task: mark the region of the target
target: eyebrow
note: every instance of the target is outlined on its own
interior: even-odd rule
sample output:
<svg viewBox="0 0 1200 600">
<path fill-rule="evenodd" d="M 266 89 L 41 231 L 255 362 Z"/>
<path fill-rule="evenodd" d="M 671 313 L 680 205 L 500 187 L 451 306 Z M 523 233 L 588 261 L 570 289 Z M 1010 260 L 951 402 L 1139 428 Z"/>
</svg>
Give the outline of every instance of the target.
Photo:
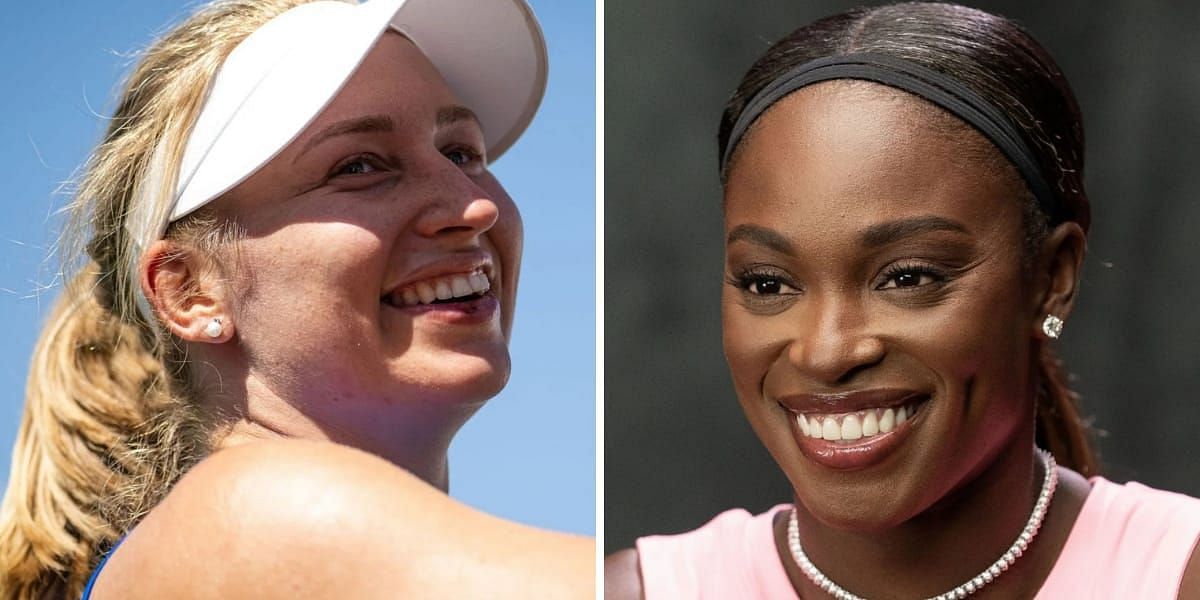
<svg viewBox="0 0 1200 600">
<path fill-rule="evenodd" d="M 391 132 L 395 130 L 395 123 L 388 115 L 372 115 L 350 119 L 333 123 L 313 136 L 296 156 L 297 160 L 304 155 L 314 147 L 332 138 L 350 134 L 367 133 Z"/>
<path fill-rule="evenodd" d="M 383 114 L 376 114 L 339 121 L 328 126 L 313 136 L 296 156 L 297 160 L 313 148 L 332 138 L 350 134 L 373 133 L 390 133 L 396 130 L 395 123 L 390 116 Z M 476 114 L 465 106 L 455 105 L 449 105 L 438 109 L 435 119 L 436 126 L 440 128 L 463 121 L 473 121 L 477 124 L 481 123 Z"/>
<path fill-rule="evenodd" d="M 479 119 L 475 113 L 467 107 L 459 105 L 453 105 L 440 108 L 437 113 L 436 118 L 436 126 L 442 127 L 462 121 L 473 121 L 482 127 Z"/>
<path fill-rule="evenodd" d="M 739 241 L 743 241 L 766 247 L 777 252 L 788 254 L 794 254 L 794 250 L 790 241 L 780 233 L 768 228 L 755 225 L 745 224 L 734 227 L 727 236 L 727 246 Z"/>
<path fill-rule="evenodd" d="M 873 248 L 882 246 L 919 234 L 937 231 L 951 231 L 967 234 L 967 229 L 962 224 L 949 219 L 933 216 L 925 216 L 887 222 L 870 226 L 861 235 L 862 245 Z M 727 237 L 727 245 L 740 241 L 752 243 L 785 254 L 794 254 L 794 247 L 787 237 L 772 229 L 756 225 L 744 224 L 732 228 Z"/>
<path fill-rule="evenodd" d="M 861 235 L 862 245 L 873 248 L 887 245 L 906 238 L 925 233 L 940 231 L 951 231 L 965 234 L 969 233 L 965 226 L 955 221 L 941 217 L 933 216 L 923 216 L 882 223 L 870 226 Z"/>
</svg>

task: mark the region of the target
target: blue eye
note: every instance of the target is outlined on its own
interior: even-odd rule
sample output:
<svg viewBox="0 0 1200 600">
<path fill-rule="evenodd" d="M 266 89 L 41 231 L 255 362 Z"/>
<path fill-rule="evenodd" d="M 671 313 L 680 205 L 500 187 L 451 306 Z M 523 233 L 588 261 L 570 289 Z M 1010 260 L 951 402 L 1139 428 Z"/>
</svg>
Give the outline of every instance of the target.
<svg viewBox="0 0 1200 600">
<path fill-rule="evenodd" d="M 346 174 L 362 174 L 368 172 L 374 169 L 365 161 L 355 161 L 343 167 L 340 172 Z"/>
<path fill-rule="evenodd" d="M 371 156 L 367 155 L 361 155 L 352 158 L 342 163 L 334 169 L 332 176 L 351 175 L 361 175 L 375 172 L 380 170 L 378 160 Z"/>
<path fill-rule="evenodd" d="M 445 155 L 451 162 L 460 167 L 470 166 L 473 163 L 482 161 L 482 154 L 470 148 L 458 147 L 445 152 Z"/>
</svg>

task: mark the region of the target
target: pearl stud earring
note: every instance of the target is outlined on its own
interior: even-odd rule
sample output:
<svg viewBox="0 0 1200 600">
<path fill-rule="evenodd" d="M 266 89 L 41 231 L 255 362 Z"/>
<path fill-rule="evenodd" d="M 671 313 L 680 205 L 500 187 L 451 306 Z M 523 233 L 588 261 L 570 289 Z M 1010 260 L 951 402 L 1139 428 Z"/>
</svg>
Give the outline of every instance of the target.
<svg viewBox="0 0 1200 600">
<path fill-rule="evenodd" d="M 1064 321 L 1056 316 L 1051 314 L 1046 316 L 1042 324 L 1042 330 L 1047 337 L 1053 339 L 1058 339 L 1062 332 L 1064 325 Z"/>
<path fill-rule="evenodd" d="M 221 336 L 223 328 L 220 318 L 213 318 L 205 327 L 204 331 L 207 336 L 214 339 L 218 338 Z"/>
</svg>

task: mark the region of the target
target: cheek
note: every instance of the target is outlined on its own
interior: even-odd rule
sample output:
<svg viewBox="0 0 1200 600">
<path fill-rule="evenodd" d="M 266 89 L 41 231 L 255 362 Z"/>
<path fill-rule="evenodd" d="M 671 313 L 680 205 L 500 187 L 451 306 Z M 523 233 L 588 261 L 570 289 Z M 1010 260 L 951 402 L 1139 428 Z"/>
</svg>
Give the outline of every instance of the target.
<svg viewBox="0 0 1200 600">
<path fill-rule="evenodd" d="M 504 268 L 508 271 L 512 281 L 515 293 L 515 284 L 519 270 L 523 247 L 523 221 L 516 205 L 509 199 L 506 203 L 498 203 L 501 212 L 496 224 L 492 227 L 490 238 L 500 253 Z"/>
<path fill-rule="evenodd" d="M 487 241 L 493 246 L 500 264 L 502 279 L 502 305 L 508 309 L 502 311 L 502 327 L 506 337 L 511 332 L 519 277 L 521 259 L 523 248 L 523 221 L 518 207 L 495 178 L 488 172 L 478 183 L 483 190 L 492 198 L 498 209 L 498 217 L 496 222 L 486 234 Z"/>
<path fill-rule="evenodd" d="M 958 294 L 956 300 L 939 309 L 929 311 L 921 318 L 915 319 L 906 327 L 902 338 L 911 342 L 911 354 L 939 379 L 948 397 L 961 399 L 962 417 L 966 423 L 988 422 L 993 431 L 1003 435 L 1009 428 L 995 427 L 998 417 L 1013 424 L 1017 416 L 1026 414 L 1032 407 L 1028 406 L 1030 373 L 1028 359 L 1031 346 L 1030 331 L 1025 325 L 1026 317 L 1020 283 L 1016 278 L 998 272 L 993 277 L 981 278 L 982 282 Z"/>
<path fill-rule="evenodd" d="M 286 322 L 306 331 L 332 321 L 344 322 L 355 314 L 377 309 L 378 290 L 382 289 L 382 275 L 385 259 L 379 237 L 360 227 L 344 223 L 324 223 L 301 226 L 290 226 L 264 238 L 246 241 L 240 251 L 241 271 L 239 312 L 269 328 Z"/>
<path fill-rule="evenodd" d="M 498 209 L 498 220 L 488 233 L 490 239 L 500 253 L 506 264 L 504 266 L 515 274 L 518 268 L 523 244 L 523 221 L 517 205 L 491 173 L 487 173 L 478 182 L 481 188 L 486 192 L 496 205 Z"/>
<path fill-rule="evenodd" d="M 1010 307 L 1000 311 L 993 307 L 981 320 L 977 332 L 978 344 L 974 345 L 975 364 L 970 365 L 977 370 L 975 396 L 993 400 L 988 407 L 994 412 L 1015 412 L 1021 414 L 1032 408 L 1030 384 L 1032 378 L 1030 356 L 1032 346 L 1031 331 L 1025 324 L 1025 314 Z"/>
<path fill-rule="evenodd" d="M 732 295 L 737 293 L 727 289 L 723 294 L 722 304 L 723 346 L 726 359 L 740 399 L 746 402 L 758 396 L 763 381 L 785 342 L 782 328 L 765 326 L 764 317 L 747 314 Z"/>
</svg>

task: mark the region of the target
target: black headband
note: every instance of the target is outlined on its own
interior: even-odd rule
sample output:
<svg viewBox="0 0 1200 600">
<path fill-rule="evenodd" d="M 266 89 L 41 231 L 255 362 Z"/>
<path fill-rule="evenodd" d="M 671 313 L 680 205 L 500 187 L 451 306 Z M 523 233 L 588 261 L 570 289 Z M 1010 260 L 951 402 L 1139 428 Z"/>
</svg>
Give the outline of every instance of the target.
<svg viewBox="0 0 1200 600">
<path fill-rule="evenodd" d="M 879 54 L 858 53 L 820 58 L 794 67 L 765 86 L 747 102 L 734 125 L 722 153 L 720 168 L 723 176 L 735 148 L 752 124 L 769 108 L 784 97 L 810 84 L 837 79 L 854 79 L 871 81 L 912 93 L 934 103 L 970 124 L 992 141 L 1017 169 L 1045 212 L 1053 218 L 1058 218 L 1058 200 L 1042 175 L 1034 154 L 1024 141 L 1015 125 L 992 103 L 950 76 L 903 59 Z"/>
</svg>

